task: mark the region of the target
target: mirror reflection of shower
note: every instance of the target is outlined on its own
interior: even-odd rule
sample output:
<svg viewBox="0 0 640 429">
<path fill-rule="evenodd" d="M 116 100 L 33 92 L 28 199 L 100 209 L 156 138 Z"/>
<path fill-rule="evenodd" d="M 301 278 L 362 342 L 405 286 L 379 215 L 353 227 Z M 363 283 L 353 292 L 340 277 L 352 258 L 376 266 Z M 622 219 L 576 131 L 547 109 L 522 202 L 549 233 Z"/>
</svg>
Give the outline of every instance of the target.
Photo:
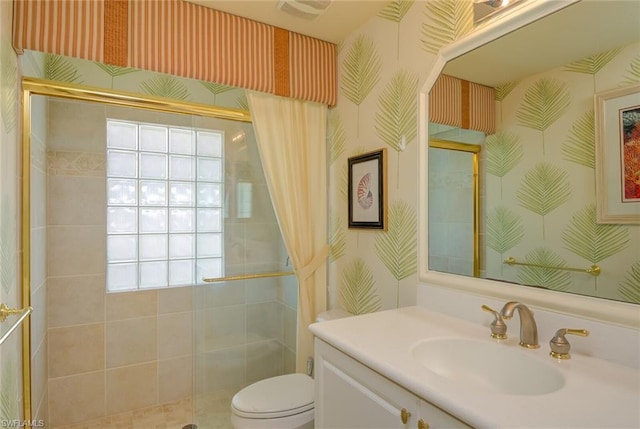
<svg viewBox="0 0 640 429">
<path fill-rule="evenodd" d="M 429 124 L 430 136 L 428 154 L 428 169 L 429 173 L 428 192 L 429 259 L 428 264 L 430 270 L 479 277 L 481 268 L 480 242 L 480 214 L 479 155 L 484 138 L 484 133 L 436 124 Z"/>
</svg>

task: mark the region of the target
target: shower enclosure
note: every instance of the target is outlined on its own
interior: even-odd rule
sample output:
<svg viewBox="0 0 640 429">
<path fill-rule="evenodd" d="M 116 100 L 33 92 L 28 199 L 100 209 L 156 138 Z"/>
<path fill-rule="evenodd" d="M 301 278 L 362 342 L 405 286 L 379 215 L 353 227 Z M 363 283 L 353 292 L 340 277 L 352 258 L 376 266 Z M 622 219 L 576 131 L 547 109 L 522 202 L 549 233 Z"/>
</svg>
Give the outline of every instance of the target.
<svg viewBox="0 0 640 429">
<path fill-rule="evenodd" d="M 200 428 L 228 428 L 230 399 L 237 390 L 257 380 L 295 371 L 297 287 L 269 197 L 251 124 L 246 112 L 137 97 L 133 100 L 108 91 L 97 93 L 82 87 L 25 79 L 26 128 L 25 149 L 28 171 L 24 178 L 28 198 L 24 248 L 28 261 L 26 272 L 34 314 L 32 326 L 30 391 L 32 416 L 45 416 L 51 427 L 69 426 L 108 418 L 113 421 L 135 410 L 167 409 L 167 404 L 185 409 L 184 417 L 174 423 L 195 423 Z"/>
</svg>

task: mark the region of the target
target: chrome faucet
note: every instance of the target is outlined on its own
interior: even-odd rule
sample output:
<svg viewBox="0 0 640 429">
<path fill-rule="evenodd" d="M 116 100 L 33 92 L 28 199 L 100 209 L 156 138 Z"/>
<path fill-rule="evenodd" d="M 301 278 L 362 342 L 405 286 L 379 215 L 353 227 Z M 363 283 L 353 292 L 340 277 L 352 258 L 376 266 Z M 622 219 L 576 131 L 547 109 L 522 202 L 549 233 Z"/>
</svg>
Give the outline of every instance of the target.
<svg viewBox="0 0 640 429">
<path fill-rule="evenodd" d="M 528 307 L 521 303 L 514 301 L 510 301 L 504 305 L 500 313 L 503 318 L 507 320 L 511 319 L 515 310 L 518 310 L 520 321 L 520 341 L 519 345 L 523 347 L 532 349 L 539 348 L 537 326 L 533 316 L 533 312 Z"/>
</svg>

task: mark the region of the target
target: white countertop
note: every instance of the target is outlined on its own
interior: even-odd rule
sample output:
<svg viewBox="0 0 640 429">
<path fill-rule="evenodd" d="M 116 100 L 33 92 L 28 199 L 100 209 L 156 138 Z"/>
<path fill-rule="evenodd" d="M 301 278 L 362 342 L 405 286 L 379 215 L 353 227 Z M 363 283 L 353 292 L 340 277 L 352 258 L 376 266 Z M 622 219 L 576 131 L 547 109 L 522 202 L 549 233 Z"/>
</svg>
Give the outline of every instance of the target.
<svg viewBox="0 0 640 429">
<path fill-rule="evenodd" d="M 489 337 L 490 328 L 415 306 L 312 324 L 309 328 L 316 336 L 417 395 L 455 416 L 473 427 L 490 428 L 640 428 L 640 368 L 634 368 L 575 353 L 571 359 L 560 361 L 550 357 L 548 343 L 541 337 L 539 349 L 527 350 L 518 346 L 518 331 L 509 331 L 510 338 L 499 343 L 496 347 L 510 347 L 557 368 L 565 377 L 565 385 L 557 391 L 541 395 L 514 395 L 492 392 L 449 380 L 430 371 L 413 358 L 410 348 L 421 340 L 438 337 L 460 337 L 497 343 Z"/>
</svg>

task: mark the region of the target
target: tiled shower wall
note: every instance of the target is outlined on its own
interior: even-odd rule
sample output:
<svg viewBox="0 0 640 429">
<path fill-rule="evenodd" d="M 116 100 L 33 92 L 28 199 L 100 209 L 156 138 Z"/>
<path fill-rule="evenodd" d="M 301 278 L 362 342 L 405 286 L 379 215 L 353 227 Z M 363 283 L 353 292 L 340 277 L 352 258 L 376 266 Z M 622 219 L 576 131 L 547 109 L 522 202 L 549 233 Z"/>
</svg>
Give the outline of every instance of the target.
<svg viewBox="0 0 640 429">
<path fill-rule="evenodd" d="M 248 383 L 265 377 L 293 371 L 295 359 L 295 284 L 283 288 L 283 280 L 269 279 L 244 283 L 240 281 L 202 286 L 114 293 L 105 293 L 105 254 L 106 196 L 104 144 L 105 134 L 105 116 L 123 118 L 124 110 L 50 99 L 47 174 L 47 218 L 49 385 L 49 414 L 51 427 L 58 427 L 189 397 L 193 391 L 193 379 L 198 381 L 198 393 L 214 393 L 225 389 L 232 392 Z M 225 220 L 225 255 L 228 274 L 272 269 L 284 259 L 280 237 L 270 204 L 256 197 L 252 220 Z M 128 119 L 153 122 L 162 121 L 182 126 L 185 119 L 156 113 L 126 111 Z M 248 266 L 247 261 L 262 261 L 257 267 Z M 285 328 L 285 321 L 292 323 L 292 328 Z"/>
</svg>

